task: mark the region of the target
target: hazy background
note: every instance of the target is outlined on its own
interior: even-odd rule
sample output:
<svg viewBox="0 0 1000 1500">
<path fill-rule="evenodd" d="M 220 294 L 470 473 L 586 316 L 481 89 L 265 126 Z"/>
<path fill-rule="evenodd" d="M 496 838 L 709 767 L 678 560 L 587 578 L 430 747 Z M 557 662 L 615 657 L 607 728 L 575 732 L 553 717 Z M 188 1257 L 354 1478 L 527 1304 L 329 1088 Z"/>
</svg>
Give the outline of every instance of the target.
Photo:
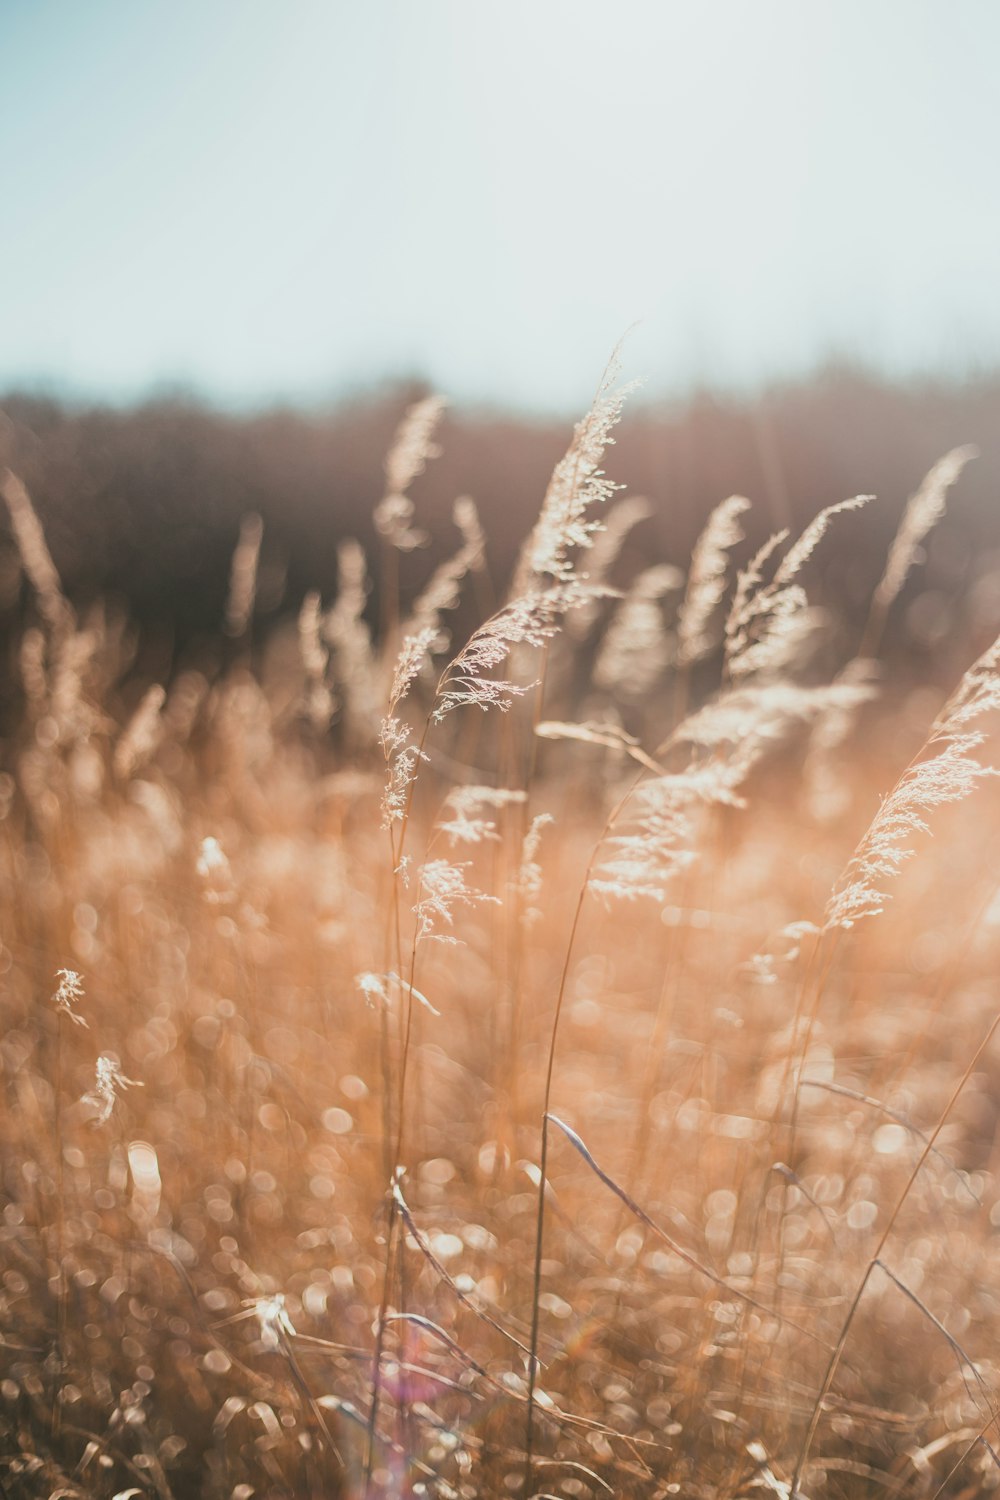
<svg viewBox="0 0 1000 1500">
<path fill-rule="evenodd" d="M 564 412 L 587 400 L 610 346 L 637 319 L 626 362 L 652 395 L 708 384 L 742 390 L 846 356 L 886 374 L 963 373 L 996 364 L 1000 337 L 1000 202 L 996 190 L 1000 9 L 989 0 L 950 5 L 919 0 L 619 0 L 614 6 L 589 0 L 364 0 L 190 0 L 138 5 L 122 0 L 2 0 L 0 26 L 3 233 L 0 237 L 0 385 L 120 400 L 179 386 L 226 404 L 328 399 L 396 375 L 422 377 L 457 399 Z"/>
<path fill-rule="evenodd" d="M 165 681 L 190 640 L 217 638 L 240 519 L 253 510 L 265 521 L 256 625 L 262 637 L 315 587 L 328 602 L 337 590 L 337 542 L 358 536 L 372 561 L 371 623 L 378 623 L 379 551 L 370 516 L 383 488 L 383 459 L 406 404 L 431 388 L 450 398 L 439 457 L 413 491 L 431 546 L 405 560 L 400 586 L 412 599 L 454 540 L 454 496 L 471 493 L 481 509 L 497 591 L 611 349 L 628 327 L 623 373 L 640 379 L 607 468 L 655 508 L 622 557 L 623 579 L 654 555 L 683 565 L 710 509 L 731 492 L 749 495 L 748 546 L 855 492 L 879 499 L 828 540 L 813 588 L 857 626 L 907 497 L 936 458 L 958 443 L 980 446 L 903 601 L 888 642 L 948 681 L 1000 627 L 1000 293 L 1000 199 L 996 191 L 1000 6 L 900 0 L 625 0 L 364 0 L 205 0 L 134 4 L 119 0 L 0 0 L 0 457 L 27 482 L 68 592 L 82 606 L 108 599 L 143 626 L 148 677 Z M 16 628 L 30 600 L 10 538 L 0 538 L 0 633 Z"/>
</svg>

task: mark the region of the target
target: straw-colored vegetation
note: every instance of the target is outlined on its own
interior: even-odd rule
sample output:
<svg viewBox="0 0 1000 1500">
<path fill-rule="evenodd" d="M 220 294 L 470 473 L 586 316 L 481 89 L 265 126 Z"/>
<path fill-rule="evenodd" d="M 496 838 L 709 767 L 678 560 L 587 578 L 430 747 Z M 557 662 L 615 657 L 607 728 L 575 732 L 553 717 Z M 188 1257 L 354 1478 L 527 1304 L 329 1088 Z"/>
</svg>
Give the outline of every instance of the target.
<svg viewBox="0 0 1000 1500">
<path fill-rule="evenodd" d="M 875 664 L 896 601 L 971 452 L 949 453 L 906 506 L 867 620 L 838 619 L 809 602 L 829 527 L 850 528 L 864 496 L 827 509 L 802 533 L 747 547 L 748 500 L 721 497 L 685 571 L 665 557 L 621 580 L 617 550 L 649 507 L 616 491 L 603 469 L 623 399 L 611 376 L 571 438 L 503 599 L 473 502 L 456 504 L 457 548 L 414 599 L 408 584 L 423 530 L 409 487 L 434 455 L 441 402 L 413 407 L 388 458 L 375 559 L 343 544 L 337 597 L 307 596 L 288 630 L 252 639 L 261 524 L 248 517 L 232 564 L 226 669 L 134 683 L 122 623 L 67 600 L 26 487 L 9 471 L 1 486 L 31 596 L 16 649 L 23 702 L 1 780 L 3 1185 L 0 1326 L 0 1494 L 14 1496 L 173 1496 L 694 1497 L 978 1494 L 1000 1482 L 1000 1285 L 997 1123 L 1000 903 L 988 730 L 1000 696 L 1000 648 L 987 650 L 945 703 L 907 699 Z M 456 608 L 473 599 L 484 616 L 468 639 L 453 639 Z M 379 583 L 378 631 L 367 613 L 369 567 Z"/>
</svg>

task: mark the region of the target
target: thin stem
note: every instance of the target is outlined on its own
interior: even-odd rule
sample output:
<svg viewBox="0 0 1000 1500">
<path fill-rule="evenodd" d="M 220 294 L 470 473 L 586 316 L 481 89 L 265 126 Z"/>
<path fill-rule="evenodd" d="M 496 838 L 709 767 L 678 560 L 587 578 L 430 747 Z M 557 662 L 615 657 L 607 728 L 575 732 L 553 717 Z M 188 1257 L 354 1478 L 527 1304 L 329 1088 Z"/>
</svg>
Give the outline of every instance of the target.
<svg viewBox="0 0 1000 1500">
<path fill-rule="evenodd" d="M 796 1500 L 800 1482 L 819 1423 L 824 1403 L 831 1389 L 852 1325 L 863 1295 L 901 1210 L 956 1102 L 1000 1024 L 998 1012 L 972 1057 L 952 1093 L 933 1132 L 928 1139 L 895 1205 L 869 1261 L 853 1298 L 825 1372 L 823 1380 L 815 1401 L 803 1443 L 796 1464 L 790 1489 L 790 1500 Z"/>
<path fill-rule="evenodd" d="M 541 1135 L 540 1170 L 532 1296 L 532 1313 L 530 1341 L 528 1399 L 525 1449 L 526 1463 L 526 1494 L 531 1492 L 534 1428 L 535 1394 L 539 1328 L 541 1267 L 544 1239 L 544 1216 L 549 1136 L 549 1109 L 557 1035 L 573 948 L 588 888 L 590 865 L 586 877 L 579 893 L 562 970 L 551 1034 L 546 1077 Z"/>
<path fill-rule="evenodd" d="M 396 1132 L 393 1150 L 390 1063 L 388 1053 L 388 1026 L 384 1003 L 382 1011 L 383 1086 L 386 1096 L 383 1113 L 384 1135 L 384 1165 L 389 1194 L 385 1262 L 373 1360 L 372 1393 L 367 1432 L 364 1495 L 369 1496 L 374 1465 L 378 1413 L 381 1395 L 383 1349 L 392 1275 L 393 1248 L 397 1221 L 397 1204 L 391 1189 L 402 1154 L 406 1088 L 413 1015 L 413 989 L 417 937 L 415 928 L 410 965 L 410 982 L 406 989 L 400 1044 L 399 1076 L 396 1094 Z M 392 921 L 397 974 L 402 975 L 401 901 L 399 887 L 402 856 L 410 820 L 416 778 L 409 785 L 398 842 L 391 826 L 389 830 L 392 889 Z M 431 717 L 427 714 L 418 746 L 418 764 L 430 729 Z"/>
<path fill-rule="evenodd" d="M 56 1161 L 56 1247 L 57 1307 L 57 1346 L 59 1367 L 51 1415 L 51 1429 L 53 1440 L 58 1436 L 61 1418 L 61 1382 L 66 1366 L 67 1294 L 64 1263 L 65 1247 L 64 1159 L 62 1133 L 62 1097 L 63 1077 L 62 1016 L 56 1013 L 56 1057 L 54 1111 L 54 1126 Z"/>
<path fill-rule="evenodd" d="M 505 956 L 508 966 L 509 1022 L 506 1040 L 508 1088 L 503 1093 L 507 1115 L 507 1127 L 515 1155 L 520 1121 L 519 1075 L 518 1060 L 522 1019 L 525 948 L 525 913 L 518 877 L 524 843 L 530 824 L 530 795 L 537 767 L 538 737 L 536 731 L 541 721 L 550 657 L 551 641 L 547 640 L 543 647 L 539 678 L 533 697 L 528 751 L 523 771 L 523 800 L 514 811 L 515 844 L 511 869 L 514 879 L 511 886 L 513 901 L 513 920 L 510 924 L 511 939 Z M 517 775 L 523 769 L 517 765 L 516 746 L 511 746 L 510 761 Z M 511 852 L 505 839 L 505 852 Z"/>
<path fill-rule="evenodd" d="M 800 1096 L 801 1079 L 811 1045 L 820 1006 L 833 966 L 841 929 L 832 929 L 832 939 L 816 979 L 812 1002 L 808 1010 L 804 1037 L 798 1050 L 798 1063 L 794 1073 L 794 1087 L 790 1114 L 787 1151 L 790 1166 L 794 1167 Z M 825 940 L 831 929 L 823 929 L 818 935 L 810 961 L 806 980 L 819 964 Z M 795 1031 L 802 1013 L 799 1010 L 796 1017 Z M 801 993 L 803 999 L 807 989 L 804 983 Z M 786 1069 L 785 1086 L 788 1081 L 788 1074 Z"/>
<path fill-rule="evenodd" d="M 384 1349 L 384 1340 L 386 1327 L 397 1209 L 395 1197 L 390 1195 L 388 1210 L 388 1220 L 386 1234 L 386 1257 L 381 1300 L 376 1329 L 371 1402 L 368 1421 L 365 1465 L 364 1496 L 370 1496 L 375 1456 L 375 1446 L 377 1435 L 377 1421 L 381 1388 L 381 1371 Z"/>
<path fill-rule="evenodd" d="M 601 847 L 636 789 L 647 773 L 641 770 L 610 813 L 588 859 L 574 913 L 561 972 L 549 1043 L 543 1103 L 541 1134 L 540 1169 L 532 1291 L 532 1306 L 525 1448 L 525 1494 L 530 1495 L 532 1482 L 535 1400 L 540 1311 L 541 1269 L 544 1240 L 544 1220 L 549 1134 L 549 1115 L 558 1033 L 574 946 L 593 868 Z"/>
</svg>

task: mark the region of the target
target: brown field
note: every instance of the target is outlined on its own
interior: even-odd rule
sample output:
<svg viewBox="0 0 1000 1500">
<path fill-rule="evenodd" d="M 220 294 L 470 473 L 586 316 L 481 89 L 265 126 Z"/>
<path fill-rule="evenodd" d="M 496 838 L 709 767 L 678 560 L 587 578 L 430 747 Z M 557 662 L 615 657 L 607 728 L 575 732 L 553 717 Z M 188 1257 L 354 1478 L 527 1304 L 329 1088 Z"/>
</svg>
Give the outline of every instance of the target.
<svg viewBox="0 0 1000 1500">
<path fill-rule="evenodd" d="M 367 551 L 341 539 L 336 588 L 317 581 L 295 618 L 254 633 L 270 520 L 245 519 L 211 651 L 146 651 L 120 607 L 68 597 L 31 499 L 53 456 L 41 437 L 2 483 L 27 596 L 12 588 L 0 810 L 3 1136 L 0 1494 L 54 1497 L 623 1497 L 978 1495 L 1000 1483 L 998 1173 L 1000 874 L 993 864 L 999 801 L 987 736 L 999 698 L 995 555 L 948 594 L 940 581 L 970 541 L 948 527 L 976 465 L 954 451 L 872 523 L 870 505 L 811 520 L 789 510 L 791 534 L 766 547 L 772 522 L 730 501 L 698 516 L 692 561 L 627 537 L 643 511 L 602 476 L 619 400 L 606 386 L 572 438 L 514 568 L 493 570 L 474 509 L 457 512 L 458 547 L 415 599 L 411 582 L 425 516 L 408 495 L 432 481 L 439 410 L 418 402 L 393 440 Z M 937 545 L 934 587 L 912 590 Z"/>
</svg>

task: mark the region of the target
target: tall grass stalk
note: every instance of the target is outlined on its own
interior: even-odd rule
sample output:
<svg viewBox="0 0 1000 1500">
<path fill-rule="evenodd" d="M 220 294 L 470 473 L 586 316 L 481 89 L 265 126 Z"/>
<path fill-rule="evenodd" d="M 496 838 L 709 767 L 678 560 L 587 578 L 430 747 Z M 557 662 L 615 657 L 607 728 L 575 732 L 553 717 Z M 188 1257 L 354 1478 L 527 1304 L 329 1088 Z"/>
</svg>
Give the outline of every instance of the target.
<svg viewBox="0 0 1000 1500">
<path fill-rule="evenodd" d="M 530 1495 L 533 1478 L 534 1445 L 542 1267 L 544 1241 L 551 1100 L 558 1038 L 568 979 L 580 923 L 598 855 L 603 845 L 646 773 L 641 770 L 612 809 L 590 854 L 576 900 L 562 963 L 549 1036 L 543 1094 L 532 1288 L 531 1326 L 525 1437 L 525 1493 Z"/>
</svg>

